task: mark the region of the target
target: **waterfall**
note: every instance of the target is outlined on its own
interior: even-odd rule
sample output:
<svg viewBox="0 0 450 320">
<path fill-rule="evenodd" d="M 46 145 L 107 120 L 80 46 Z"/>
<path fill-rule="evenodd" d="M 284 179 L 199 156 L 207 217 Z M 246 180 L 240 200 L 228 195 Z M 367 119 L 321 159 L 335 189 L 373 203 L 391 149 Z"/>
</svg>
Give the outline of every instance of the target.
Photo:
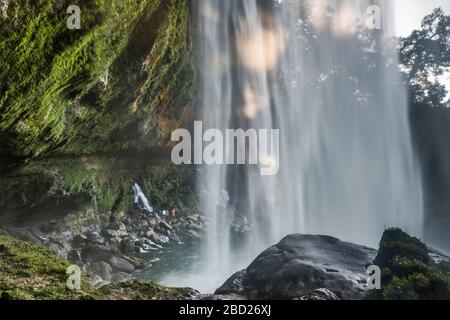
<svg viewBox="0 0 450 320">
<path fill-rule="evenodd" d="M 203 165 L 198 182 L 202 208 L 208 222 L 206 240 L 204 244 L 201 272 L 188 285 L 210 292 L 234 272 L 244 267 L 264 249 L 291 233 L 326 234 L 350 241 L 375 247 L 386 227 L 396 226 L 420 237 L 422 232 L 422 195 L 419 170 L 413 155 L 408 118 L 406 90 L 401 83 L 396 53 L 388 44 L 389 13 L 393 10 L 382 1 L 341 0 L 330 1 L 272 0 L 202 0 L 198 4 L 200 63 L 202 81 L 201 98 L 203 127 L 219 129 L 280 129 L 279 173 L 274 176 L 261 176 L 255 166 Z M 383 30 L 361 28 L 371 5 L 379 5 Z"/>
</svg>

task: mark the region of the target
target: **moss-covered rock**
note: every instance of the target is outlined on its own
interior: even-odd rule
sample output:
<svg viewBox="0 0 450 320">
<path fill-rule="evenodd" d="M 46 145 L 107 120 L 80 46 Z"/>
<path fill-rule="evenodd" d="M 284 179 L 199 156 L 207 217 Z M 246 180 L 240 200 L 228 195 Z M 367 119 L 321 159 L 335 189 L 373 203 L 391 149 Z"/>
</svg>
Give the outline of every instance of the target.
<svg viewBox="0 0 450 320">
<path fill-rule="evenodd" d="M 429 262 L 429 258 L 427 246 L 418 239 L 407 234 L 400 229 L 387 229 L 384 233 L 380 242 L 378 255 L 374 261 L 377 266 L 385 266 L 391 264 L 394 258 L 399 256 L 407 259 L 420 261 L 424 263 Z"/>
<path fill-rule="evenodd" d="M 186 288 L 169 288 L 152 283 L 147 284 L 136 282 L 132 282 L 113 284 L 96 290 L 89 284 L 87 275 L 83 272 L 82 276 L 81 289 L 76 291 L 68 289 L 67 284 L 68 276 L 66 272 L 70 265 L 68 261 L 57 256 L 48 250 L 37 245 L 15 239 L 5 235 L 0 235 L 0 299 L 23 300 L 138 300 L 169 300 L 194 299 L 199 293 L 192 289 Z"/>
<path fill-rule="evenodd" d="M 426 245 L 416 238 L 410 236 L 399 229 L 388 229 L 384 233 L 380 243 L 378 254 L 373 263 L 382 269 L 382 290 L 370 290 L 365 298 L 370 299 L 407 300 L 414 299 L 450 299 L 450 274 L 445 262 L 438 264 L 434 263 L 430 256 L 430 252 Z"/>
</svg>

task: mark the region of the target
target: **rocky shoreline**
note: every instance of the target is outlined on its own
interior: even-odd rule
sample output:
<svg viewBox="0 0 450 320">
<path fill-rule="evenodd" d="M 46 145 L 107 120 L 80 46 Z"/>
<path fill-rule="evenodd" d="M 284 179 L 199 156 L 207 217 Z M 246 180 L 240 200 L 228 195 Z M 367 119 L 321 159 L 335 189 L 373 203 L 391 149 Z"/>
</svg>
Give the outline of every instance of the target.
<svg viewBox="0 0 450 320">
<path fill-rule="evenodd" d="M 127 212 L 121 211 L 108 214 L 101 218 L 86 219 L 74 225 L 71 221 L 60 222 L 52 221 L 41 225 L 11 228 L 4 230 L 10 235 L 42 246 L 62 257 L 79 266 L 90 275 L 90 283 L 97 288 L 108 284 L 133 280 L 136 272 L 152 267 L 150 253 L 172 248 L 195 244 L 201 240 L 204 227 L 204 219 L 195 211 L 186 210 L 175 217 L 161 217 L 157 214 L 151 214 L 138 209 Z"/>
</svg>

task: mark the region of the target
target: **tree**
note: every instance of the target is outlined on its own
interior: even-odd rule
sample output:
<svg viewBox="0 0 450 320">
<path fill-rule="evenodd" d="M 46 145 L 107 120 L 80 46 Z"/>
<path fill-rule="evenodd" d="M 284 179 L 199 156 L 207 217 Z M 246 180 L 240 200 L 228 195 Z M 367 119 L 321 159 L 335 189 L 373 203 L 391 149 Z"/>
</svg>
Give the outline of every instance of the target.
<svg viewBox="0 0 450 320">
<path fill-rule="evenodd" d="M 446 16 L 441 7 L 432 11 L 434 12 L 424 18 L 420 29 L 415 31 L 408 37 L 400 39 L 400 60 L 413 96 L 413 102 L 423 105 L 430 106 L 449 106 L 450 101 L 445 101 L 448 92 L 446 86 L 439 82 L 439 77 L 450 71 L 450 16 Z"/>
</svg>

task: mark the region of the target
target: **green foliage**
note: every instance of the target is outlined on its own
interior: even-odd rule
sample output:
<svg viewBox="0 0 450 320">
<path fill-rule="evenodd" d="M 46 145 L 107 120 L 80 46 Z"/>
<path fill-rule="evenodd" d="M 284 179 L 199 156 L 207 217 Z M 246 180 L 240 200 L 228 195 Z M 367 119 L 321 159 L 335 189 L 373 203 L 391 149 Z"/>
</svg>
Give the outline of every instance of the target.
<svg viewBox="0 0 450 320">
<path fill-rule="evenodd" d="M 450 299 L 450 273 L 444 272 L 442 268 L 432 262 L 429 256 L 428 248 L 418 239 L 410 236 L 399 229 L 389 229 L 384 232 L 380 245 L 379 251 L 374 263 L 382 269 L 382 290 L 370 290 L 365 299 L 409 300 L 426 299 Z"/>
<path fill-rule="evenodd" d="M 416 30 L 408 37 L 400 39 L 400 56 L 402 65 L 412 93 L 413 103 L 430 107 L 449 106 L 450 102 L 444 100 L 448 92 L 445 86 L 439 82 L 439 77 L 450 70 L 450 16 L 447 16 L 442 8 L 437 8 L 432 13 L 424 18 L 420 29 Z"/>
</svg>

